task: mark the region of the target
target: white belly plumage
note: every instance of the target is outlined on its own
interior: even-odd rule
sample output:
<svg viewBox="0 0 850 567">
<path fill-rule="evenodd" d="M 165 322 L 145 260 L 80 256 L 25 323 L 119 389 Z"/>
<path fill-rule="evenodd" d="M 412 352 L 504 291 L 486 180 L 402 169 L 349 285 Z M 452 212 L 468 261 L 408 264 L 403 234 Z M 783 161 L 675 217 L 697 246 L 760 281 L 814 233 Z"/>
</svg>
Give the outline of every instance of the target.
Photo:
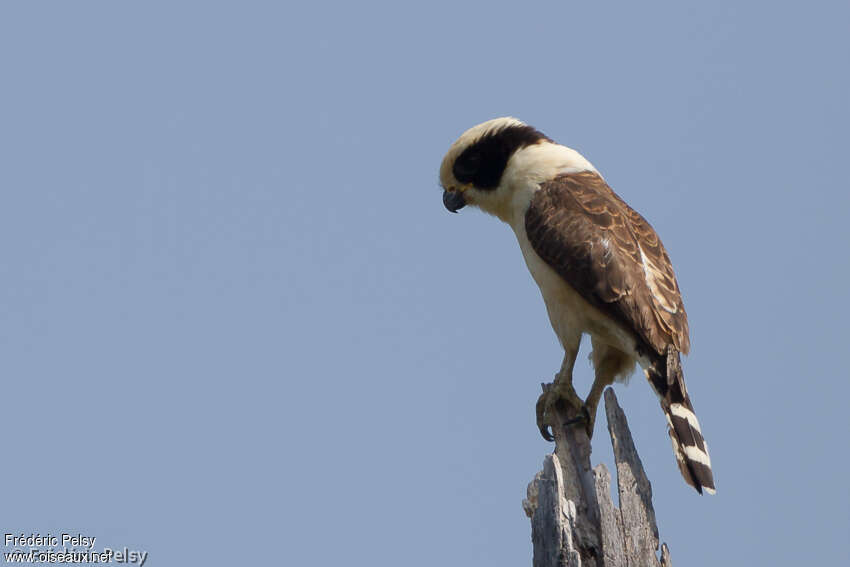
<svg viewBox="0 0 850 567">
<path fill-rule="evenodd" d="M 503 180 L 504 185 L 512 187 L 511 196 L 504 210 L 499 211 L 494 207 L 490 211 L 511 226 L 517 238 L 525 261 L 542 294 L 552 326 L 562 345 L 567 351 L 577 352 L 582 334 L 590 334 L 595 344 L 594 349 L 604 350 L 604 345 L 620 351 L 631 357 L 645 367 L 650 363 L 645 357 L 638 357 L 635 349 L 637 342 L 633 332 L 603 314 L 584 299 L 534 251 L 525 231 L 525 216 L 531 201 L 540 187 L 539 176 L 531 174 L 537 172 L 548 180 L 560 174 L 595 169 L 575 152 L 562 146 L 552 145 L 546 151 L 559 158 L 550 160 L 551 168 L 542 167 L 537 154 L 529 151 L 520 151 L 511 158 L 510 176 Z M 495 199 L 503 198 L 498 195 L 493 195 Z"/>
<path fill-rule="evenodd" d="M 577 350 L 583 334 L 589 334 L 595 342 L 607 345 L 632 356 L 645 367 L 649 361 L 640 359 L 635 352 L 636 342 L 634 333 L 604 315 L 583 298 L 535 252 L 528 239 L 523 222 L 516 226 L 512 225 L 528 268 L 541 291 L 552 326 L 563 348 Z"/>
</svg>

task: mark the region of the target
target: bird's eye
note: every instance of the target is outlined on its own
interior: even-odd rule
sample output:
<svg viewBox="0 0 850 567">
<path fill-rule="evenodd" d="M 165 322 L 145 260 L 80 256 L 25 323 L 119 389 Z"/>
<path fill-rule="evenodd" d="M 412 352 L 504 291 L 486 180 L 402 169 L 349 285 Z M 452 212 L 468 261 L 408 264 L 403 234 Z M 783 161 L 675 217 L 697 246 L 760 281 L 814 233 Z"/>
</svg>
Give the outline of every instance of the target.
<svg viewBox="0 0 850 567">
<path fill-rule="evenodd" d="M 460 156 L 456 161 L 454 167 L 454 174 L 457 180 L 463 183 L 469 182 L 474 175 L 478 170 L 481 164 L 481 154 L 478 152 L 469 152 Z"/>
</svg>

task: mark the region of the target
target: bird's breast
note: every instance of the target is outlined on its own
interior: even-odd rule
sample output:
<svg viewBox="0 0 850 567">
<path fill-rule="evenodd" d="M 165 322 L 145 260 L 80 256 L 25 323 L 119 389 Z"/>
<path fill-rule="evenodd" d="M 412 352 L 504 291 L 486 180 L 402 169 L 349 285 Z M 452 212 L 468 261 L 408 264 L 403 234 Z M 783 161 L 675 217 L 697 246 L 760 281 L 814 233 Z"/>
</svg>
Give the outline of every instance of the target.
<svg viewBox="0 0 850 567">
<path fill-rule="evenodd" d="M 582 334 L 590 334 L 596 339 L 628 353 L 635 352 L 636 339 L 633 333 L 600 311 L 586 300 L 563 278 L 548 265 L 534 250 L 526 234 L 523 214 L 521 222 L 511 223 L 528 269 L 539 288 L 548 312 L 550 322 L 562 345 L 574 344 Z"/>
</svg>

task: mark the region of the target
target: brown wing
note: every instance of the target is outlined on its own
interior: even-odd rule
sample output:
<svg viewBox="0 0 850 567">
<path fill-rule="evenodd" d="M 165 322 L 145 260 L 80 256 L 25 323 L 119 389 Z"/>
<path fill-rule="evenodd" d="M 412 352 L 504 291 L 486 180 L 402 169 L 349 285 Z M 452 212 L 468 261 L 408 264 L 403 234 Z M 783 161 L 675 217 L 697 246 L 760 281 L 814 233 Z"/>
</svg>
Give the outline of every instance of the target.
<svg viewBox="0 0 850 567">
<path fill-rule="evenodd" d="M 670 260 L 659 238 L 648 222 L 616 195 L 598 174 L 591 172 L 563 174 L 543 184 L 530 203 L 525 222 L 528 237 L 535 252 L 576 290 L 587 301 L 633 330 L 659 354 L 666 354 L 667 345 L 672 344 L 685 355 L 689 349 L 689 334 L 687 318 Z"/>
</svg>

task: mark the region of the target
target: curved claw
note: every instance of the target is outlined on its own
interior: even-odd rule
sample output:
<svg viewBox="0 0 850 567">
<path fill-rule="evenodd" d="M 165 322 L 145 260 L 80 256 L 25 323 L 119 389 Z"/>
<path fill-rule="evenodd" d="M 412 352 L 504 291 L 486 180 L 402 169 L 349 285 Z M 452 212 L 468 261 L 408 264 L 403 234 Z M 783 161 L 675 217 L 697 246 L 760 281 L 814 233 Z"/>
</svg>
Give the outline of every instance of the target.
<svg viewBox="0 0 850 567">
<path fill-rule="evenodd" d="M 588 410 L 586 406 L 582 405 L 580 409 L 580 414 L 575 417 L 564 422 L 563 425 L 564 427 L 581 423 L 589 424 L 590 420 L 590 415 Z"/>
<path fill-rule="evenodd" d="M 543 392 L 538 399 L 536 406 L 536 413 L 537 425 L 542 437 L 547 441 L 551 442 L 555 440 L 550 424 L 550 420 L 553 416 L 552 410 L 558 401 L 562 400 L 576 409 L 578 413 L 574 418 L 568 420 L 561 425 L 565 427 L 583 424 L 589 439 L 592 437 L 595 419 L 594 411 L 576 395 L 571 385 L 556 384 L 542 384 Z"/>
<path fill-rule="evenodd" d="M 590 410 L 586 404 L 583 404 L 580 409 L 580 414 L 573 418 L 567 421 L 562 425 L 565 427 L 584 423 L 588 438 L 592 438 L 594 424 L 594 420 L 591 416 Z"/>
<path fill-rule="evenodd" d="M 538 428 L 543 438 L 547 441 L 551 442 L 555 440 L 546 421 L 546 404 L 548 389 L 544 384 L 544 392 L 540 396 L 536 404 L 536 419 Z"/>
</svg>

